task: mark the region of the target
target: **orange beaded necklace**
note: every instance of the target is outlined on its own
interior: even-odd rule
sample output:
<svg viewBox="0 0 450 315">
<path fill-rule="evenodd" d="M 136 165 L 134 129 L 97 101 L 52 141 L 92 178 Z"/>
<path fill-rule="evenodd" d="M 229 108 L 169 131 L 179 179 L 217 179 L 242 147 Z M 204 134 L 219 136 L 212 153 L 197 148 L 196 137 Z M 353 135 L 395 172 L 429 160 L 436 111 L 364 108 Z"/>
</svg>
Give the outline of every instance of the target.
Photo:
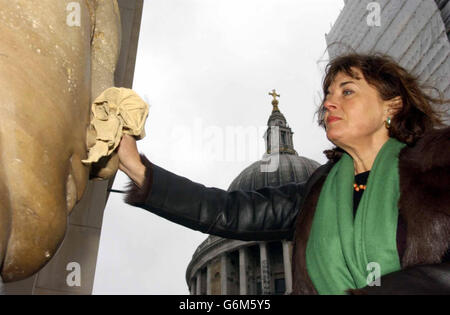
<svg viewBox="0 0 450 315">
<path fill-rule="evenodd" d="M 357 192 L 361 190 L 365 190 L 366 189 L 366 185 L 357 185 L 355 182 L 353 185 L 355 191 L 357 191 Z"/>
</svg>

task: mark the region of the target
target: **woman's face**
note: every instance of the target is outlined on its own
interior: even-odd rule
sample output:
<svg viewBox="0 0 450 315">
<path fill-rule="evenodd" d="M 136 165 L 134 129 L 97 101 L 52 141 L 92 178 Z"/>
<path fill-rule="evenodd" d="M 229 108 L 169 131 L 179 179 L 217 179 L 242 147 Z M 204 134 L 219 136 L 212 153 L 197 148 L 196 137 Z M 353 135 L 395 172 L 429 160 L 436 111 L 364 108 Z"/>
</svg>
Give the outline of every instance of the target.
<svg viewBox="0 0 450 315">
<path fill-rule="evenodd" d="M 360 70 L 352 67 L 356 79 L 342 72 L 337 75 L 328 90 L 324 104 L 326 112 L 324 117 L 327 135 L 328 139 L 338 146 L 344 149 L 349 147 L 366 146 L 376 142 L 388 139 L 388 133 L 384 123 L 387 117 L 387 103 L 382 100 L 377 90 L 368 84 Z"/>
</svg>

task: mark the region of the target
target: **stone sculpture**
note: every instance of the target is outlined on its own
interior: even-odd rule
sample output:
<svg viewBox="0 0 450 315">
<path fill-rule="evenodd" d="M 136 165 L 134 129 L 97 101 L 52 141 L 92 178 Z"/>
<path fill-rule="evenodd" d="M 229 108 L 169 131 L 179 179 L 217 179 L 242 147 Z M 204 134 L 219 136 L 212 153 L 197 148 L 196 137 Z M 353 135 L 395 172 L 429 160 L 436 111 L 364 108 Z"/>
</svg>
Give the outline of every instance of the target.
<svg viewBox="0 0 450 315">
<path fill-rule="evenodd" d="M 69 213 L 82 196 L 88 180 L 90 169 L 81 162 L 87 155 L 86 135 L 89 123 L 90 104 L 103 90 L 114 85 L 114 73 L 120 50 L 120 14 L 116 0 L 0 0 L 0 129 L 0 256 L 1 276 L 4 282 L 20 280 L 32 275 L 45 265 L 54 254 L 64 238 Z M 113 158 L 108 173 L 104 177 L 113 174 L 117 169 L 113 163 L 118 161 Z"/>
</svg>

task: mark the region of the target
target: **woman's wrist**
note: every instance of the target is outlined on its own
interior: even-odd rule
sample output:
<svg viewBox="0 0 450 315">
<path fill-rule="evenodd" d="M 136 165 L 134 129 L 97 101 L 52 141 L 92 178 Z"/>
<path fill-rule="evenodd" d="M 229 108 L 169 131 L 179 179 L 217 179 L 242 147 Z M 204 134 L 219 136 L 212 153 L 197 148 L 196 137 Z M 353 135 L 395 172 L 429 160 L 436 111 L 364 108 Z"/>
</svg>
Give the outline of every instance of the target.
<svg viewBox="0 0 450 315">
<path fill-rule="evenodd" d="M 140 188 L 142 188 L 144 184 L 145 178 L 145 172 L 146 168 L 144 164 L 140 163 L 139 164 L 135 166 L 132 170 L 127 170 L 126 173 L 131 180 Z"/>
</svg>

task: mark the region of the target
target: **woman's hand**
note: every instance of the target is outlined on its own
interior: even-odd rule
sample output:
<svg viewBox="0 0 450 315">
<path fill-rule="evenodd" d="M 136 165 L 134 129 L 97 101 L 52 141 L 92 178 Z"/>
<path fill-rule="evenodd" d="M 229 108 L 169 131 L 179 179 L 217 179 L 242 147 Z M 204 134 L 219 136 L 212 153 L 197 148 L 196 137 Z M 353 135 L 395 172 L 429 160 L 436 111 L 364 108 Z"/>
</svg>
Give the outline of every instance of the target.
<svg viewBox="0 0 450 315">
<path fill-rule="evenodd" d="M 129 135 L 124 134 L 119 145 L 117 153 L 119 158 L 119 169 L 125 173 L 140 187 L 142 187 L 145 179 L 145 167 L 141 160 L 138 152 L 135 138 Z"/>
</svg>

